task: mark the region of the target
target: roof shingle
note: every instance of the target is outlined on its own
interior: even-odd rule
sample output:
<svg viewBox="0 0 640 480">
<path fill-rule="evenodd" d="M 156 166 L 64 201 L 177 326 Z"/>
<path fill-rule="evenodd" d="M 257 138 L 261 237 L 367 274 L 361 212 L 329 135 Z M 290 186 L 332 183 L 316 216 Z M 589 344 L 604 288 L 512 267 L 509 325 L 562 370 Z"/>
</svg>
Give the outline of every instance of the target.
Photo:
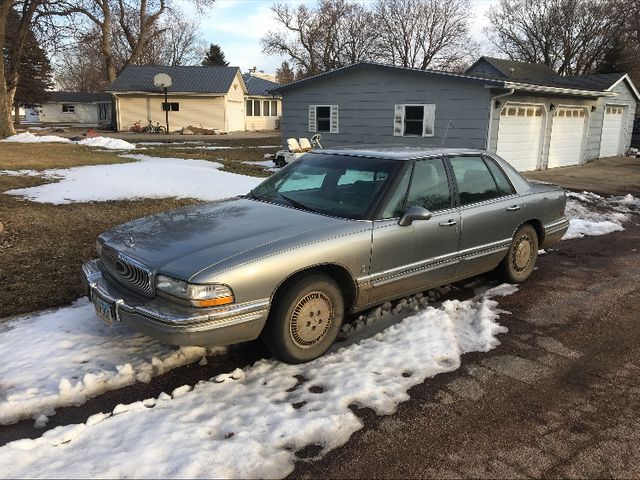
<svg viewBox="0 0 640 480">
<path fill-rule="evenodd" d="M 243 76 L 249 95 L 264 96 L 275 96 L 270 91 L 274 89 L 280 87 L 280 84 L 248 74 L 244 74 Z"/>
</svg>

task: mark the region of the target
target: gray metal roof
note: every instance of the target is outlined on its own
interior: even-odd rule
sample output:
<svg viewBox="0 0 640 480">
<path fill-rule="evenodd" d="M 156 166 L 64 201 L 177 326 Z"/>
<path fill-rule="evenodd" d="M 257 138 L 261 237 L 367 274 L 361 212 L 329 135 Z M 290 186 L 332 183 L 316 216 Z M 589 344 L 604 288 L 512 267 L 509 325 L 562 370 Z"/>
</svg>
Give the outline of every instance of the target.
<svg viewBox="0 0 640 480">
<path fill-rule="evenodd" d="M 113 92 L 158 92 L 162 90 L 155 86 L 153 80 L 154 76 L 159 73 L 166 73 L 172 78 L 172 86 L 168 88 L 168 92 L 193 93 L 212 93 L 223 94 L 229 91 L 236 75 L 239 71 L 239 67 L 199 66 L 144 66 L 132 65 L 125 68 L 107 90 Z"/>
<path fill-rule="evenodd" d="M 78 92 L 58 91 L 49 92 L 49 102 L 68 103 L 102 103 L 111 102 L 112 98 L 109 93 L 91 92 Z"/>
<path fill-rule="evenodd" d="M 243 74 L 243 78 L 248 91 L 248 95 L 265 96 L 272 96 L 277 95 L 272 93 L 271 94 L 271 90 L 278 88 L 280 84 L 261 78 L 253 76 L 249 74 Z"/>
</svg>

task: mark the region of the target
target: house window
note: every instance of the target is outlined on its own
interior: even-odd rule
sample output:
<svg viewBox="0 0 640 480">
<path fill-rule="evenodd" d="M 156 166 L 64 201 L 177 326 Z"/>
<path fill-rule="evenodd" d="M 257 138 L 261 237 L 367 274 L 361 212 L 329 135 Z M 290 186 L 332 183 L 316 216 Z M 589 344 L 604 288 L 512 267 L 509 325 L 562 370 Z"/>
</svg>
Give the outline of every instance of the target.
<svg viewBox="0 0 640 480">
<path fill-rule="evenodd" d="M 264 102 L 263 100 L 263 115 L 266 116 L 270 116 L 270 102 L 265 100 Z"/>
<path fill-rule="evenodd" d="M 253 115 L 256 116 L 261 116 L 261 101 L 259 100 L 254 100 L 253 103 Z"/>
<path fill-rule="evenodd" d="M 251 100 L 246 100 L 246 116 L 253 116 L 253 101 Z"/>
<path fill-rule="evenodd" d="M 394 136 L 415 136 L 430 137 L 434 136 L 435 120 L 435 104 L 424 104 L 404 105 L 395 105 L 394 128 Z"/>
<path fill-rule="evenodd" d="M 163 102 L 162 105 L 162 111 L 179 111 L 179 102 L 166 102 L 168 103 Z"/>
<path fill-rule="evenodd" d="M 271 116 L 278 116 L 278 105 L 277 101 L 271 101 Z"/>
<path fill-rule="evenodd" d="M 308 124 L 310 132 L 321 132 L 338 133 L 338 118 L 339 114 L 338 105 L 309 105 L 309 120 Z"/>
<path fill-rule="evenodd" d="M 75 105 L 73 104 L 62 104 L 62 113 L 73 114 L 75 113 Z"/>
</svg>

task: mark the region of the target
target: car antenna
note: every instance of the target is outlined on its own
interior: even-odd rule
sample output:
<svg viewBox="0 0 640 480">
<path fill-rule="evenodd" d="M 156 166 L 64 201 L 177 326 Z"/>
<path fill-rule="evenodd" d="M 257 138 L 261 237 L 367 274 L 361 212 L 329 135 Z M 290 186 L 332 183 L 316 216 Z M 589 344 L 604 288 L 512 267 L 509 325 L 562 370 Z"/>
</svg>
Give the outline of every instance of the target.
<svg viewBox="0 0 640 480">
<path fill-rule="evenodd" d="M 452 128 L 456 128 L 452 121 L 449 121 L 449 122 L 445 131 L 445 133 L 442 141 L 442 145 L 444 145 L 445 144 L 449 129 L 452 127 Z"/>
</svg>

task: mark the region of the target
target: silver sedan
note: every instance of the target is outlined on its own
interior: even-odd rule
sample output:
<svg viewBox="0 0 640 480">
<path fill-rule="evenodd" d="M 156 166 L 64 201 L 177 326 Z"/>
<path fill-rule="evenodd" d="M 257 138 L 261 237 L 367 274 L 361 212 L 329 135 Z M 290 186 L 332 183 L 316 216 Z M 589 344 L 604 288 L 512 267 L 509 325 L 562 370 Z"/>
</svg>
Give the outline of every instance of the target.
<svg viewBox="0 0 640 480">
<path fill-rule="evenodd" d="M 530 183 L 501 158 L 479 150 L 444 149 L 399 151 L 323 150 L 310 153 L 273 175 L 245 196 L 170 211 L 130 222 L 100 235 L 97 242 L 98 258 L 82 266 L 90 297 L 98 317 L 108 323 L 121 322 L 170 344 L 207 346 L 236 343 L 261 337 L 276 357 L 288 362 L 306 362 L 326 352 L 337 336 L 346 312 L 358 312 L 384 302 L 495 269 L 509 282 L 522 282 L 532 274 L 539 249 L 558 242 L 568 228 L 565 192 L 554 185 Z"/>
</svg>

